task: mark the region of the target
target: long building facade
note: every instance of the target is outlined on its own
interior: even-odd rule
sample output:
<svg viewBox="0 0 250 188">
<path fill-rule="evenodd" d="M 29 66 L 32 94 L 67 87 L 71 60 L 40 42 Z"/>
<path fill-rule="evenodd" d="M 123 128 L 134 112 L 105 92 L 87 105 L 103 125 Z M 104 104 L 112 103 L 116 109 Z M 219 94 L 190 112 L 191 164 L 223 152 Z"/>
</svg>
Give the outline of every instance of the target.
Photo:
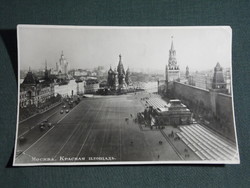
<svg viewBox="0 0 250 188">
<path fill-rule="evenodd" d="M 47 69 L 47 65 L 45 68 L 44 78 L 41 80 L 38 79 L 35 74 L 34 75 L 30 69 L 29 70 L 24 80 L 20 86 L 20 95 L 19 106 L 20 108 L 24 108 L 30 105 L 34 105 L 37 107 L 41 104 L 43 104 L 47 100 L 55 96 L 55 92 L 53 80 L 51 80 L 49 76 L 49 72 Z"/>
</svg>

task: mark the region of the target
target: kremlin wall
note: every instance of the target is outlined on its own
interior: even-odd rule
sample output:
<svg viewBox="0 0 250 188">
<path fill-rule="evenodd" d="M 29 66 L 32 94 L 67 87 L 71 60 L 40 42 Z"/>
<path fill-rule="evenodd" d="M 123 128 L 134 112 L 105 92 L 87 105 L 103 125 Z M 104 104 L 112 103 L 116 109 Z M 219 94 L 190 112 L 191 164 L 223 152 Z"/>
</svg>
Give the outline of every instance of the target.
<svg viewBox="0 0 250 188">
<path fill-rule="evenodd" d="M 214 68 L 214 72 L 212 84 L 212 88 L 208 90 L 203 88 L 197 87 L 190 84 L 181 82 L 180 77 L 179 67 L 177 63 L 176 56 L 176 50 L 174 49 L 173 40 L 169 52 L 169 58 L 165 74 L 166 75 L 165 84 L 161 83 L 162 84 L 158 83 L 158 91 L 165 97 L 167 97 L 167 100 L 174 99 L 180 99 L 182 103 L 188 107 L 191 111 L 195 119 L 198 123 L 203 124 L 208 127 L 220 134 L 222 134 L 226 137 L 232 140 L 235 140 L 235 135 L 233 113 L 232 98 L 229 94 L 228 88 L 223 76 L 223 69 L 218 62 Z"/>
<path fill-rule="evenodd" d="M 214 127 L 209 128 L 215 129 L 220 132 L 222 132 L 230 138 L 235 139 L 234 133 L 234 129 L 232 105 L 232 96 L 221 93 L 214 92 L 213 90 L 208 90 L 189 85 L 174 81 L 171 95 L 179 99 L 193 111 L 200 115 L 202 117 L 208 120 L 211 120 L 213 116 L 218 120 L 219 124 Z M 207 127 L 211 125 L 206 124 Z"/>
</svg>

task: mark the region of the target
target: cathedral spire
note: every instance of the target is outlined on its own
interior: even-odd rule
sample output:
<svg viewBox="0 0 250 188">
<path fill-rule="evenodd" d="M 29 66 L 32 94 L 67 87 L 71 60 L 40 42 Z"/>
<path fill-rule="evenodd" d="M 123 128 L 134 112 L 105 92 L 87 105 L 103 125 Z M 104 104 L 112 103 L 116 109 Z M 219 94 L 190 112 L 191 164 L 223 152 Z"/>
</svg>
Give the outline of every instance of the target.
<svg viewBox="0 0 250 188">
<path fill-rule="evenodd" d="M 123 55 L 119 54 L 119 63 L 117 64 L 121 65 L 122 63 L 122 56 Z"/>
<path fill-rule="evenodd" d="M 113 69 L 111 64 L 110 63 L 110 70 L 114 71 L 113 70 L 114 66 Z"/>
<path fill-rule="evenodd" d="M 118 65 L 117 70 L 120 75 L 124 74 L 125 76 L 125 71 L 123 66 L 121 58 L 121 54 L 119 54 L 119 61 Z"/>
</svg>

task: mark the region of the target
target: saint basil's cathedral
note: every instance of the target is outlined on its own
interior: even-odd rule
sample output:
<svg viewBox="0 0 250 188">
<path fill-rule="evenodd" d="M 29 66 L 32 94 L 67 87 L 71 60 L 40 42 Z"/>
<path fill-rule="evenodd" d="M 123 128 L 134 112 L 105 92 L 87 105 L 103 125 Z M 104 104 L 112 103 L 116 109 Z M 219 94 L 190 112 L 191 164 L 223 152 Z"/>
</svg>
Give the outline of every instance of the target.
<svg viewBox="0 0 250 188">
<path fill-rule="evenodd" d="M 130 89 L 132 85 L 132 82 L 130 76 L 131 76 L 129 68 L 128 68 L 126 72 L 125 71 L 122 62 L 121 57 L 121 53 L 119 56 L 119 62 L 116 70 L 116 68 L 115 67 L 113 71 L 111 67 L 110 68 L 108 72 L 108 76 L 107 83 L 109 89 L 113 91 L 125 92 L 128 91 L 129 87 Z"/>
</svg>

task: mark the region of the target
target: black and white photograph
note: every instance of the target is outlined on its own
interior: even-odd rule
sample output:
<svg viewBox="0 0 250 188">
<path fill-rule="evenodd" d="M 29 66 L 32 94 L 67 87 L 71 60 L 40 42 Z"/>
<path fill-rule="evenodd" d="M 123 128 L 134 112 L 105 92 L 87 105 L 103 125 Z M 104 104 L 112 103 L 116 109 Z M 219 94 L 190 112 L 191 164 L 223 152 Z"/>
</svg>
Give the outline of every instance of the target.
<svg viewBox="0 0 250 188">
<path fill-rule="evenodd" d="M 178 164 L 240 164 L 234 113 L 232 67 L 232 31 L 229 26 L 165 27 L 127 27 L 81 26 L 25 25 L 17 25 L 18 51 L 18 98 L 16 136 L 13 166 L 72 165 Z"/>
</svg>

